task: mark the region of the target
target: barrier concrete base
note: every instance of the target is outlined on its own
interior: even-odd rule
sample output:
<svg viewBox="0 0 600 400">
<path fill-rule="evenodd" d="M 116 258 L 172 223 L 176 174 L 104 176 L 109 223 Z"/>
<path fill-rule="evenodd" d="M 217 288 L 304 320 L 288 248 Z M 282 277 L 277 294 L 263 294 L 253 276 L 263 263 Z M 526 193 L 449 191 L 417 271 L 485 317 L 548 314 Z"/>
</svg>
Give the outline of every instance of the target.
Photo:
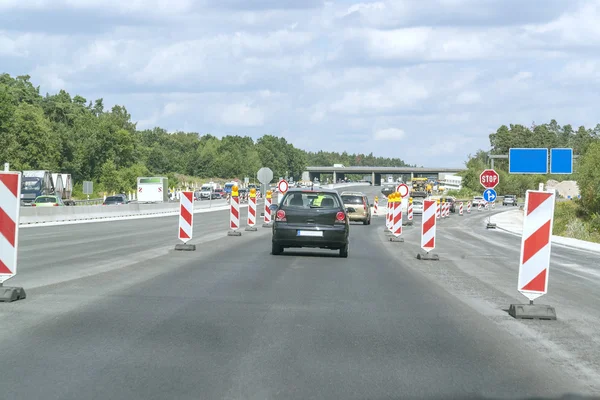
<svg viewBox="0 0 600 400">
<path fill-rule="evenodd" d="M 426 253 L 418 253 L 416 257 L 419 260 L 424 260 L 439 261 L 439 259 L 440 259 L 438 254 Z"/>
<path fill-rule="evenodd" d="M 175 250 L 178 251 L 195 251 L 196 249 L 196 245 L 192 244 L 186 244 L 180 243 L 175 246 Z"/>
<path fill-rule="evenodd" d="M 240 236 L 243 234 L 239 231 L 232 230 L 228 231 L 227 236 Z"/>
<path fill-rule="evenodd" d="M 272 227 L 272 223 L 266 223 L 261 226 L 264 228 L 270 228 Z"/>
<path fill-rule="evenodd" d="M 0 285 L 0 302 L 12 302 L 18 300 L 22 300 L 26 299 L 26 293 L 22 287 L 9 287 Z"/>
<path fill-rule="evenodd" d="M 391 242 L 403 243 L 404 241 L 404 239 L 399 237 L 392 237 L 388 240 Z"/>
<path fill-rule="evenodd" d="M 251 227 L 249 226 L 245 228 L 245 231 L 257 231 L 257 228 L 255 227 Z"/>
<path fill-rule="evenodd" d="M 509 310 L 509 314 L 516 319 L 527 319 L 550 320 L 556 320 L 557 318 L 556 312 L 555 308 L 547 305 L 529 304 L 511 304 Z"/>
<path fill-rule="evenodd" d="M 496 229 L 496 223 L 487 223 L 486 228 L 489 229 Z"/>
</svg>

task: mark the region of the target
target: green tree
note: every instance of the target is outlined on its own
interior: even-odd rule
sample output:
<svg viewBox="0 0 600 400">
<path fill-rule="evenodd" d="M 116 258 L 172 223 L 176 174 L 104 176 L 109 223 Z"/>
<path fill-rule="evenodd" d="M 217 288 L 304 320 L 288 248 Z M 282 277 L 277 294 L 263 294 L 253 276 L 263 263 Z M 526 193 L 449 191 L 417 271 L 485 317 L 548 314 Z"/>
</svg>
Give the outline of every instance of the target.
<svg viewBox="0 0 600 400">
<path fill-rule="evenodd" d="M 585 153 L 578 161 L 575 175 L 579 188 L 581 196 L 581 204 L 585 211 L 589 213 L 600 213 L 600 141 L 595 141 L 590 143 Z"/>
</svg>

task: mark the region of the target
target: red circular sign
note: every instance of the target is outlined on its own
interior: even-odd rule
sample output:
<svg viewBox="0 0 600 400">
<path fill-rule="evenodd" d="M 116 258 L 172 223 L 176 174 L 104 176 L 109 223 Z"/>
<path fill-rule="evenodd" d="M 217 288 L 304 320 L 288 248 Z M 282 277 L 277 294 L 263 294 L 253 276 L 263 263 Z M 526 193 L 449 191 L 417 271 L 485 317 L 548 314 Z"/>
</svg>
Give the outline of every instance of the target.
<svg viewBox="0 0 600 400">
<path fill-rule="evenodd" d="M 400 195 L 403 198 L 409 195 L 409 189 L 407 185 L 403 183 L 397 186 L 396 190 Z"/>
<path fill-rule="evenodd" d="M 285 180 L 281 180 L 278 184 L 278 188 L 281 193 L 286 193 L 289 188 L 289 185 L 287 181 Z"/>
<path fill-rule="evenodd" d="M 489 189 L 487 188 L 492 189 L 496 187 L 499 183 L 499 176 L 498 174 L 495 170 L 491 169 L 485 169 L 480 175 L 480 182 L 484 188 Z"/>
</svg>

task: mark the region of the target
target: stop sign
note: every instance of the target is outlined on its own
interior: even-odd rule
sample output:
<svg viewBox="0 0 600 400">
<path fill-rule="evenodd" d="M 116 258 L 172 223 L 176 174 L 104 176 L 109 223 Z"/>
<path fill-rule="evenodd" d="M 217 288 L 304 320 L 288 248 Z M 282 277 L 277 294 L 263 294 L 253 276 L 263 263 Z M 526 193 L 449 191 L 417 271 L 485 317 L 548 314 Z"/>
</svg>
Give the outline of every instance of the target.
<svg viewBox="0 0 600 400">
<path fill-rule="evenodd" d="M 489 189 L 487 188 L 492 189 L 496 187 L 498 185 L 499 181 L 499 176 L 497 172 L 495 170 L 491 169 L 485 169 L 480 175 L 480 182 L 484 188 Z"/>
</svg>

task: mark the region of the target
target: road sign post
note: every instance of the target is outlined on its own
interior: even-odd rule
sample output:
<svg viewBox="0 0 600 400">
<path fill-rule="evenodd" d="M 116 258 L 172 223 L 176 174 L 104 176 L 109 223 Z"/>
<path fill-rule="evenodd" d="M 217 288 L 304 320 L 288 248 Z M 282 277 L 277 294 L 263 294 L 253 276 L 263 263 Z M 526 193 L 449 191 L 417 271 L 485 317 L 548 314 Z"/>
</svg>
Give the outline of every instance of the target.
<svg viewBox="0 0 600 400">
<path fill-rule="evenodd" d="M 10 302 L 26 298 L 25 290 L 21 287 L 9 287 L 3 286 L 3 283 L 17 274 L 17 262 L 20 208 L 21 172 L 16 172 L 4 171 L 0 173 L 0 302 Z"/>
<path fill-rule="evenodd" d="M 439 205 L 436 200 L 424 200 L 423 204 L 421 238 L 421 247 L 426 253 L 417 253 L 417 259 L 422 260 L 439 260 L 439 255 L 429 253 L 435 249 L 436 233 L 436 217 Z"/>
<path fill-rule="evenodd" d="M 184 243 L 175 245 L 175 250 L 180 251 L 196 251 L 196 245 L 186 243 L 193 238 L 193 234 L 194 194 L 192 191 L 182 191 L 180 198 L 180 206 L 179 229 L 178 238 Z"/>
</svg>

